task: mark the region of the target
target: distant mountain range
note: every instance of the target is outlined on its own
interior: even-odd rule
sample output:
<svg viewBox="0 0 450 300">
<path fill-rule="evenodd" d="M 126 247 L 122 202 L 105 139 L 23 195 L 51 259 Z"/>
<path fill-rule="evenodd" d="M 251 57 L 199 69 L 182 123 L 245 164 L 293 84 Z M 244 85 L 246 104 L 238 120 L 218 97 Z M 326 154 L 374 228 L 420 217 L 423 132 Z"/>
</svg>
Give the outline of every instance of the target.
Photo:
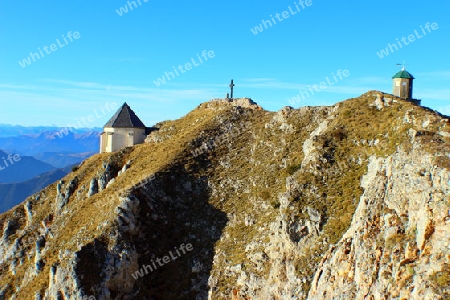
<svg viewBox="0 0 450 300">
<path fill-rule="evenodd" d="M 88 129 L 61 128 L 55 127 L 29 127 L 0 124 L 0 213 L 11 208 L 54 181 L 58 180 L 70 172 L 71 167 L 98 152 L 100 128 Z"/>
<path fill-rule="evenodd" d="M 7 137 L 11 137 L 23 135 L 38 135 L 44 132 L 58 132 L 64 129 L 64 128 L 53 126 L 40 126 L 32 127 L 16 125 L 0 124 L 0 138 Z M 81 134 L 83 133 L 96 131 L 97 132 L 101 132 L 103 128 L 71 128 L 71 131 L 77 134 Z"/>
<path fill-rule="evenodd" d="M 0 138 L 0 149 L 8 153 L 15 153 L 26 156 L 33 156 L 47 152 L 56 153 L 82 153 L 89 152 L 94 153 L 98 152 L 99 146 L 99 139 L 100 131 L 92 131 L 81 133 L 72 132 L 66 128 L 64 128 L 59 130 L 47 131 L 36 134 L 29 134 L 17 136 Z M 0 127 L 0 132 L 2 131 L 2 127 Z"/>
<path fill-rule="evenodd" d="M 71 172 L 71 166 L 68 166 L 62 169 L 56 169 L 37 176 L 29 180 L 18 183 L 14 183 L 4 184 L 0 183 L 0 213 L 4 212 L 10 209 L 24 200 L 31 195 L 36 193 L 44 188 L 50 184 L 62 178 Z"/>
<path fill-rule="evenodd" d="M 14 156 L 9 155 L 1 150 L 0 151 L 0 183 L 13 183 L 28 180 L 41 174 L 55 169 L 55 167 L 51 165 L 44 162 L 40 161 L 33 157 L 27 156 L 22 156 L 18 155 L 13 159 Z"/>
<path fill-rule="evenodd" d="M 69 153 L 48 152 L 45 152 L 35 155 L 34 157 L 53 166 L 57 168 L 64 168 L 65 166 L 72 165 L 76 164 L 87 158 L 91 156 L 96 152 Z"/>
</svg>

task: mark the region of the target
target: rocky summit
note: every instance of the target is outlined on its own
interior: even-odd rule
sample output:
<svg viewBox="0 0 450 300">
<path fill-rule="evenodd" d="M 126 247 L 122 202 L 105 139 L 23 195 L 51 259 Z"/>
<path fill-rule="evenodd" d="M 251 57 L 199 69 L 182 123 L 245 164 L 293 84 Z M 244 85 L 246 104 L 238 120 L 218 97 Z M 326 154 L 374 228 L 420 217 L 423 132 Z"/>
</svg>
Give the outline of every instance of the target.
<svg viewBox="0 0 450 300">
<path fill-rule="evenodd" d="M 0 299 L 11 299 L 263 299 L 450 299 L 450 118 L 424 107 L 378 91 L 370 91 L 362 96 L 325 107 L 286 107 L 277 112 L 266 111 L 250 99 L 214 100 L 202 104 L 181 119 L 159 123 L 142 144 L 109 153 L 98 154 L 84 161 L 78 169 L 0 216 Z"/>
</svg>

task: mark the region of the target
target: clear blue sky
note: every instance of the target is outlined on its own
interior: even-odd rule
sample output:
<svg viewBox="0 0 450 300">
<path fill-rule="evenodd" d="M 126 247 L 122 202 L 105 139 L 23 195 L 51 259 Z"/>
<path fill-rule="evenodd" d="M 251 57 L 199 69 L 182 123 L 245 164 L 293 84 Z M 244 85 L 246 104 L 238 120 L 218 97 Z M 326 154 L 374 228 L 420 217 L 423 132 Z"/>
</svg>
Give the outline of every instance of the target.
<svg viewBox="0 0 450 300">
<path fill-rule="evenodd" d="M 406 69 L 416 77 L 414 96 L 423 99 L 422 104 L 450 115 L 450 63 L 449 57 L 450 29 L 450 2 L 441 0 L 419 1 L 363 1 L 349 0 L 335 1 L 313 0 L 302 5 L 298 0 L 261 1 L 251 0 L 208 1 L 204 0 L 180 1 L 135 0 L 137 8 L 131 2 L 127 12 L 115 11 L 128 4 L 123 0 L 99 1 L 27 1 L 0 1 L 0 123 L 27 125 L 51 125 L 66 126 L 84 118 L 86 127 L 102 127 L 115 111 L 102 109 L 108 103 L 129 103 L 148 127 L 162 120 L 179 118 L 203 102 L 226 95 L 230 78 L 235 80 L 235 97 L 249 97 L 268 110 L 278 110 L 290 104 L 289 100 L 310 86 L 326 81 L 326 76 L 333 84 L 296 103 L 294 107 L 309 105 L 328 105 L 375 89 L 387 92 L 392 90 L 391 78 L 399 69 L 396 64 L 406 62 Z M 175 77 L 158 86 L 154 82 L 166 72 L 173 72 Z M 198 56 L 204 51 L 213 51 L 213 57 L 200 63 Z M 185 66 L 191 62 L 191 69 L 176 74 L 171 66 Z M 348 70 L 350 76 L 333 79 L 339 70 Z M 425 29 L 426 22 L 437 23 L 438 29 Z M 39 54 L 39 49 L 43 51 L 43 57 L 31 59 L 30 52 Z M 397 38 L 402 47 L 387 49 L 388 43 L 397 44 Z M 381 49 L 389 50 L 389 55 L 379 58 Z M 254 35 L 255 27 L 261 25 L 262 32 Z M 261 20 L 272 21 L 272 27 L 266 22 L 267 30 Z M 406 40 L 411 34 L 416 36 L 413 42 Z M 22 67 L 24 59 L 29 59 L 30 64 Z M 94 119 L 86 121 L 89 115 L 95 115 Z M 401 41 L 404 36 L 408 45 Z M 68 39 L 69 31 L 74 37 Z"/>
</svg>

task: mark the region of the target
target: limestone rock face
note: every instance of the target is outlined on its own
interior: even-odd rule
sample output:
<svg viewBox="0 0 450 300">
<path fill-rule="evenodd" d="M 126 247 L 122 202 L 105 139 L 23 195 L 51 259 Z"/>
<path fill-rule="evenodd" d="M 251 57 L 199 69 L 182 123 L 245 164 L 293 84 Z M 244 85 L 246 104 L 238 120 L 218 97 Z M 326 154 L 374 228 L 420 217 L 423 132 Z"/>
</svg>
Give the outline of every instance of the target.
<svg viewBox="0 0 450 300">
<path fill-rule="evenodd" d="M 262 107 L 260 106 L 250 98 L 236 98 L 232 99 L 214 99 L 199 106 L 202 108 L 211 108 L 215 107 L 220 109 L 221 108 L 225 108 L 228 106 L 240 107 L 253 109 L 262 110 Z"/>
<path fill-rule="evenodd" d="M 57 185 L 56 208 L 58 214 L 59 213 L 60 213 L 66 204 L 68 203 L 69 199 L 73 192 L 76 188 L 77 183 L 77 179 L 76 177 L 66 184 L 62 179 Z"/>
<path fill-rule="evenodd" d="M 450 124 L 448 118 L 391 95 L 372 91 L 359 97 L 327 107 L 285 107 L 277 112 L 265 111 L 250 99 L 218 99 L 202 104 L 181 119 L 159 123 L 143 144 L 123 149 L 114 153 L 98 154 L 84 161 L 77 170 L 0 216 L 0 299 L 178 299 L 449 299 L 450 295 L 450 174 Z"/>
<path fill-rule="evenodd" d="M 365 190 L 353 217 L 351 226 L 338 244 L 326 253 L 314 278 L 308 299 L 333 299 L 340 296 L 349 299 L 364 299 L 368 294 L 378 299 L 399 297 L 403 299 L 445 299 L 442 293 L 449 293 L 449 286 L 442 287 L 441 293 L 437 293 L 440 287 L 433 284 L 433 276 L 442 271 L 449 262 L 450 254 L 449 242 L 450 238 L 450 225 L 448 199 L 450 193 L 449 170 L 436 167 L 433 156 L 414 150 L 409 153 L 399 150 L 392 156 L 385 158 L 371 157 L 367 173 L 362 179 L 362 185 Z"/>
</svg>

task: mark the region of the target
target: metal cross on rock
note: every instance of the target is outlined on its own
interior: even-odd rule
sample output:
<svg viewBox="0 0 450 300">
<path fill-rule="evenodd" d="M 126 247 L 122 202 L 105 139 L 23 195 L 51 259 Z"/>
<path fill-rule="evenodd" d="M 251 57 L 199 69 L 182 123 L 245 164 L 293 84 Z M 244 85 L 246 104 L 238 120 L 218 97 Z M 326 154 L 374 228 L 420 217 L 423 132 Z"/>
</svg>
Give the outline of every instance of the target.
<svg viewBox="0 0 450 300">
<path fill-rule="evenodd" d="M 229 86 L 231 90 L 230 98 L 233 99 L 233 89 L 235 85 L 233 81 L 233 80 L 232 78 L 230 85 Z"/>
</svg>

